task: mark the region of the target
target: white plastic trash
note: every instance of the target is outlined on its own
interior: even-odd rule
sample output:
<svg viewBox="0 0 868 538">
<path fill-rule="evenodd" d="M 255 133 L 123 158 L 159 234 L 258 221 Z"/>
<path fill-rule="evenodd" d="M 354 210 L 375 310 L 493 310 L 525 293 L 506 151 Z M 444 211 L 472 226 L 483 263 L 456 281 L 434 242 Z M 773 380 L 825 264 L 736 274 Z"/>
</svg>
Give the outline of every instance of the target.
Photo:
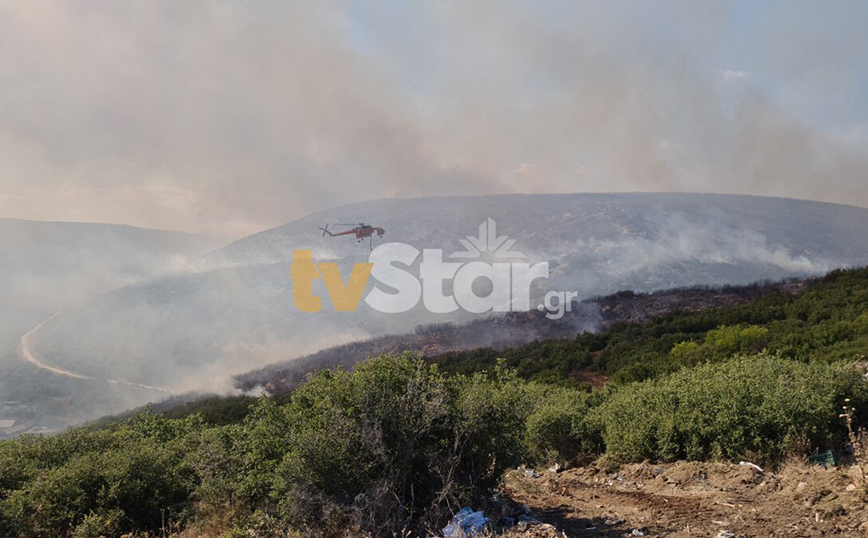
<svg viewBox="0 0 868 538">
<path fill-rule="evenodd" d="M 476 535 L 483 531 L 490 520 L 484 516 L 483 512 L 479 511 L 475 512 L 469 507 L 464 507 L 455 514 L 449 525 L 442 529 L 443 534 L 445 538 L 461 538 Z"/>
</svg>

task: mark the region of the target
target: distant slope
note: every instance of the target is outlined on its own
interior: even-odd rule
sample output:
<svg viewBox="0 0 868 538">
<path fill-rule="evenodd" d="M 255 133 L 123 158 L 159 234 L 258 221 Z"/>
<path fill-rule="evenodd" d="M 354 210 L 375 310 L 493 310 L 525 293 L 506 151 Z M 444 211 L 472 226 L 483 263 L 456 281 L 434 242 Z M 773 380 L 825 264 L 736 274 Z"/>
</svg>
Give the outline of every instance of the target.
<svg viewBox="0 0 868 538">
<path fill-rule="evenodd" d="M 571 341 L 580 333 L 604 331 L 616 322 L 640 323 L 651 318 L 675 311 L 688 312 L 744 304 L 775 293 L 795 294 L 808 289 L 811 281 L 791 281 L 719 288 L 686 288 L 643 294 L 622 292 L 576 304 L 571 313 L 556 321 L 547 319 L 542 312 L 513 313 L 476 320 L 464 325 L 442 324 L 419 327 L 411 334 L 389 335 L 328 348 L 304 357 L 272 364 L 260 369 L 236 376 L 237 385 L 246 392 L 262 388 L 275 395 L 294 389 L 312 373 L 322 369 L 342 367 L 348 368 L 365 359 L 387 353 L 415 352 L 434 360 L 445 355 L 468 358 L 475 355 L 498 356 L 507 350 L 514 350 L 532 342 Z"/>
<path fill-rule="evenodd" d="M 198 235 L 105 224 L 46 222 L 0 219 L 0 418 L 17 420 L 15 433 L 50 430 L 147 399 L 158 398 L 161 392 L 143 387 L 124 385 L 122 376 L 109 383 L 102 371 L 90 376 L 54 364 L 35 349 L 42 332 L 42 322 L 61 309 L 74 311 L 93 297 L 137 282 L 191 268 L 190 261 L 224 244 L 224 240 Z"/>
<path fill-rule="evenodd" d="M 545 382 L 567 382 L 579 380 L 572 375 L 577 372 L 595 372 L 615 383 L 625 383 L 663 376 L 685 367 L 726 360 L 737 354 L 753 354 L 763 351 L 804 362 L 841 363 L 854 367 L 868 379 L 868 268 L 834 271 L 824 276 L 806 281 L 786 283 L 780 290 L 771 289 L 757 298 L 695 310 L 678 308 L 647 318 L 635 315 L 646 309 L 641 307 L 647 296 L 624 300 L 618 296 L 600 302 L 601 309 L 614 316 L 631 318 L 631 322 L 611 324 L 607 329 L 596 334 L 586 333 L 570 339 L 534 342 L 502 352 L 486 349 L 447 353 L 434 358 L 444 372 L 472 372 L 492 367 L 499 358 L 525 378 Z"/>
<path fill-rule="evenodd" d="M 735 195 L 668 193 L 632 193 L 628 194 L 524 194 L 373 200 L 325 210 L 234 242 L 206 257 L 215 262 L 243 264 L 286 261 L 294 248 L 312 248 L 335 257 L 365 254 L 352 240 L 322 238 L 318 227 L 335 222 L 367 222 L 386 228 L 385 240 L 450 250 L 458 248 L 457 239 L 476 234 L 478 225 L 488 216 L 498 222 L 498 233 L 517 239 L 517 248 L 527 253 L 539 252 L 551 255 L 576 255 L 577 259 L 606 257 L 610 261 L 662 264 L 690 261 L 734 266 L 746 262 L 761 264 L 787 271 L 826 270 L 816 264 L 836 266 L 853 259 L 866 259 L 868 208 L 781 198 Z M 632 250 L 612 258 L 624 245 Z"/>
<path fill-rule="evenodd" d="M 368 246 L 347 238 L 322 237 L 317 227 L 334 222 L 367 222 L 386 228 L 384 240 L 406 242 L 420 248 L 443 248 L 446 255 L 461 249 L 457 239 L 476 234 L 480 223 L 490 217 L 496 220 L 498 233 L 518 240 L 514 248 L 525 253 L 530 261 L 549 261 L 552 270 L 547 289 L 578 291 L 581 298 L 628 289 L 643 291 L 701 284 L 722 285 L 824 273 L 830 269 L 868 264 L 868 209 L 807 201 L 744 196 L 685 194 L 575 194 L 567 195 L 517 195 L 376 200 L 328 210 L 243 239 L 205 256 L 198 262 L 199 273 L 174 276 L 122 288 L 77 309 L 68 309 L 41 329 L 34 347 L 51 364 L 87 375 L 97 373 L 136 382 L 185 389 L 226 387 L 229 376 L 273 362 L 303 356 L 328 347 L 387 334 L 411 332 L 417 324 L 471 321 L 474 315 L 432 315 L 420 308 L 402 315 L 378 314 L 363 304 L 357 312 L 305 314 L 294 309 L 288 260 L 294 248 L 313 248 L 318 259 L 336 259 L 345 267 L 368 258 Z"/>
<path fill-rule="evenodd" d="M 468 373 L 490 369 L 499 358 L 525 378 L 541 382 L 563 384 L 608 379 L 618 384 L 658 377 L 700 363 L 726 360 L 735 354 L 750 354 L 765 350 L 805 362 L 841 362 L 858 366 L 864 374 L 868 361 L 868 268 L 834 271 L 822 277 L 744 287 L 682 289 L 645 294 L 619 293 L 589 301 L 575 321 L 593 319 L 592 312 L 598 315 L 600 331 L 579 334 L 569 331 L 576 323 L 551 323 L 531 313 L 516 317 L 478 321 L 463 327 L 433 327 L 424 333 L 387 337 L 329 349 L 305 358 L 273 365 L 238 377 L 242 388 L 262 387 L 277 394 L 292 389 L 318 369 L 350 366 L 371 356 L 408 350 L 419 352 L 447 373 Z M 468 334 L 483 334 L 474 347 Z M 508 333 L 497 335 L 503 326 L 512 327 Z"/>
<path fill-rule="evenodd" d="M 479 358 L 489 367 L 492 356 L 520 356 L 526 350 L 533 347 L 556 350 L 568 347 L 578 334 L 589 331 L 604 338 L 608 329 L 619 322 L 638 323 L 676 311 L 687 313 L 751 303 L 767 296 L 780 293 L 789 295 L 801 293 L 818 283 L 819 278 L 716 288 L 702 287 L 667 290 L 645 294 L 622 292 L 586 301 L 558 321 L 550 321 L 537 311 L 486 317 L 466 324 L 437 324 L 417 327 L 413 333 L 387 335 L 328 348 L 297 359 L 282 361 L 235 377 L 235 385 L 248 394 L 224 397 L 208 394 L 186 393 L 172 396 L 148 405 L 154 412 L 169 417 L 182 417 L 201 411 L 209 423 L 224 423 L 239 420 L 245 415 L 248 407 L 263 389 L 281 401 L 295 388 L 316 371 L 341 367 L 351 369 L 357 362 L 382 354 L 408 351 L 418 353 L 432 361 L 439 361 L 452 370 L 477 370 Z M 97 423 L 103 424 L 144 411 L 143 405 L 115 416 L 101 418 Z M 595 375 L 595 380 L 605 380 L 606 374 Z"/>
<path fill-rule="evenodd" d="M 0 219 L 0 328 L 0 352 L 13 348 L 21 334 L 57 310 L 79 303 L 91 297 L 147 278 L 172 272 L 187 267 L 189 261 L 225 243 L 222 239 L 192 234 L 145 229 L 121 225 Z"/>
<path fill-rule="evenodd" d="M 71 295 L 85 296 L 110 290 L 158 274 L 163 274 L 184 268 L 189 261 L 224 244 L 225 240 L 201 235 L 146 229 L 122 225 L 0 219 L 0 281 L 7 285 L 13 284 L 18 293 L 44 292 L 46 285 L 51 293 L 65 290 Z"/>
</svg>

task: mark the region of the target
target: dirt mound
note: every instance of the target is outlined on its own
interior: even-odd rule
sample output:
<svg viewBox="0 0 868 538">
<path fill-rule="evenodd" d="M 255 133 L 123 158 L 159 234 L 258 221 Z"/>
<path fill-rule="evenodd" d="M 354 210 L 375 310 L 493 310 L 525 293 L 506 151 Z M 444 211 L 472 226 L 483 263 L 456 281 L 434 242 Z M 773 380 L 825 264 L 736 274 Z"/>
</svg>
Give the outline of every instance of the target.
<svg viewBox="0 0 868 538">
<path fill-rule="evenodd" d="M 568 536 L 601 536 L 606 537 L 651 536 L 728 538 L 747 537 L 782 537 L 790 538 L 832 535 L 846 537 L 868 537 L 868 491 L 861 484 L 854 468 L 826 469 L 801 463 L 791 463 L 775 473 L 748 465 L 720 463 L 678 462 L 673 464 L 640 464 L 626 465 L 613 472 L 593 467 L 578 468 L 559 473 L 545 472 L 535 479 L 517 471 L 507 476 L 507 492 L 517 502 L 527 504 L 537 516 Z"/>
</svg>

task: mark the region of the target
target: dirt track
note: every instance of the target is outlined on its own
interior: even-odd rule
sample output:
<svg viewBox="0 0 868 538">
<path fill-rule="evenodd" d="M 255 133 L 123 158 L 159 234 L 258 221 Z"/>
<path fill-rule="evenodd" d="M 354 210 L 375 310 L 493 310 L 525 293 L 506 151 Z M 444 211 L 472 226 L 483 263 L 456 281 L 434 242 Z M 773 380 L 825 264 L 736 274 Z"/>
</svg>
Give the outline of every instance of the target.
<svg viewBox="0 0 868 538">
<path fill-rule="evenodd" d="M 34 334 L 38 332 L 46 323 L 60 314 L 62 312 L 59 311 L 54 314 L 23 335 L 20 340 L 18 350 L 21 357 L 37 367 L 51 372 L 55 374 L 73 378 L 90 380 L 95 378 L 87 376 L 56 367 L 48 365 L 37 359 L 33 353 L 31 345 L 31 340 Z"/>
<path fill-rule="evenodd" d="M 643 464 L 626 466 L 616 472 L 606 472 L 593 468 L 576 469 L 558 473 L 547 472 L 537 478 L 529 478 L 516 471 L 507 479 L 507 491 L 515 501 L 527 504 L 538 518 L 553 525 L 569 537 L 599 536 L 603 537 L 652 536 L 683 537 L 785 537 L 790 538 L 823 536 L 868 537 L 868 497 L 865 490 L 854 486 L 859 477 L 855 468 L 827 470 L 802 464 L 787 465 L 780 473 L 760 472 L 745 466 L 718 463 L 712 464 L 682 462 L 668 465 Z"/>
</svg>

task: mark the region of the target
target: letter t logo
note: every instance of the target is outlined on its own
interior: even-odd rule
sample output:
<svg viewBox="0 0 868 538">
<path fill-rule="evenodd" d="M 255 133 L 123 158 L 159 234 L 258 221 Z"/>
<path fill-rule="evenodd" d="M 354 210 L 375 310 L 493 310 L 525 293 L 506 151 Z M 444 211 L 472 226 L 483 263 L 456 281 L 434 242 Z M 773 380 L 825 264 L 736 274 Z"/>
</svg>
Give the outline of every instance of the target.
<svg viewBox="0 0 868 538">
<path fill-rule="evenodd" d="M 311 250 L 302 250 L 298 249 L 293 251 L 293 258 L 290 268 L 290 275 L 293 280 L 293 298 L 295 306 L 300 310 L 306 312 L 318 312 L 322 310 L 322 304 L 320 298 L 313 293 L 313 280 L 321 278 L 319 271 L 316 265 L 313 261 Z"/>
</svg>

